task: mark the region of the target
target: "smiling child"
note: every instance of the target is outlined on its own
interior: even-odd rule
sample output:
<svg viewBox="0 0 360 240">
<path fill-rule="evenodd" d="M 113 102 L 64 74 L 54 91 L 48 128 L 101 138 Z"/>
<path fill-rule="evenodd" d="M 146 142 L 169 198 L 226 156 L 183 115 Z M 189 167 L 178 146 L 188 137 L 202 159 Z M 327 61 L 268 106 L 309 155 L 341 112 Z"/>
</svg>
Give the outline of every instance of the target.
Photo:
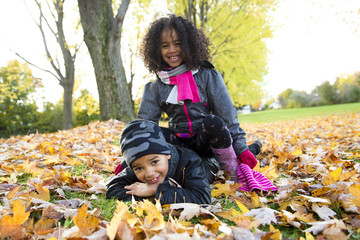
<svg viewBox="0 0 360 240">
<path fill-rule="evenodd" d="M 220 167 L 215 159 L 211 158 L 201 158 L 193 151 L 183 147 L 171 145 L 165 141 L 163 134 L 159 126 L 154 122 L 146 120 L 134 120 L 127 125 L 122 134 L 120 140 L 121 150 L 128 167 L 110 181 L 107 187 L 106 198 L 115 198 L 125 201 L 130 201 L 134 195 L 135 200 L 141 200 L 145 198 L 153 198 L 160 199 L 161 204 L 188 202 L 200 204 L 211 204 L 210 186 L 208 182 L 212 183 L 214 179 L 213 173 L 216 173 Z"/>
</svg>

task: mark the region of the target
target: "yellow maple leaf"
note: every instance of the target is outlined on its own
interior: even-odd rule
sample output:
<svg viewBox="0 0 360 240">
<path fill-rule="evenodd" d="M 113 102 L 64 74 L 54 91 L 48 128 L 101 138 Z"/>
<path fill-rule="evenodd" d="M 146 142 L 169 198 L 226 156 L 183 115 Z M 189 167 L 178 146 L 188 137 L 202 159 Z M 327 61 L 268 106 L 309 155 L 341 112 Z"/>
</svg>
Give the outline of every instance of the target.
<svg viewBox="0 0 360 240">
<path fill-rule="evenodd" d="M 316 189 L 312 191 L 311 192 L 312 196 L 315 197 L 321 196 L 326 194 L 327 193 L 332 190 L 331 188 L 327 187 L 321 187 L 323 188 Z"/>
<path fill-rule="evenodd" d="M 47 166 L 50 165 L 54 165 L 60 162 L 60 160 L 59 159 L 54 157 L 55 156 L 46 155 L 48 156 L 44 156 L 44 161 L 43 159 L 42 163 Z"/>
<path fill-rule="evenodd" d="M 272 224 L 270 224 L 270 232 L 272 232 L 273 233 L 271 237 L 272 240 L 280 240 L 282 239 L 282 235 L 279 229 L 274 228 Z"/>
<path fill-rule="evenodd" d="M 358 171 L 356 168 L 355 170 L 346 172 L 344 172 L 340 175 L 339 179 L 340 181 L 344 181 L 349 179 L 356 175 Z"/>
<path fill-rule="evenodd" d="M 280 176 L 277 173 L 277 168 L 274 164 L 273 166 L 267 166 L 263 168 L 260 169 L 260 171 L 263 175 L 270 180 L 275 180 Z"/>
<path fill-rule="evenodd" d="M 242 214 L 238 211 L 232 208 L 228 211 L 223 211 L 216 213 L 216 215 L 229 220 L 232 221 L 233 221 L 233 216 L 241 215 Z"/>
<path fill-rule="evenodd" d="M 354 184 L 349 187 L 349 192 L 353 195 L 354 199 L 351 201 L 358 207 L 360 207 L 360 184 L 356 185 Z"/>
<path fill-rule="evenodd" d="M 110 224 L 108 224 L 106 230 L 108 235 L 110 239 L 111 240 L 115 239 L 116 233 L 119 225 L 122 219 L 125 212 L 128 212 L 128 207 L 125 203 L 118 201 L 117 202 L 117 207 L 113 216 L 110 222 Z"/>
<path fill-rule="evenodd" d="M 22 205 L 21 201 L 16 199 L 14 202 L 13 207 L 13 216 L 7 215 L 3 216 L 0 220 L 0 236 L 3 238 L 7 238 L 5 237 L 9 236 L 14 239 L 18 239 L 21 238 L 21 224 L 22 224 L 29 218 L 30 212 L 25 212 L 25 205 Z"/>
<path fill-rule="evenodd" d="M 342 168 L 340 167 L 336 169 L 332 172 L 329 173 L 333 176 L 333 177 L 336 183 L 339 179 L 339 177 L 342 172 Z"/>
<path fill-rule="evenodd" d="M 239 202 L 240 201 L 235 200 L 237 205 L 240 209 L 241 210 L 241 214 L 245 214 L 245 213 L 249 212 L 249 211 L 246 206 Z"/>
<path fill-rule="evenodd" d="M 21 185 L 19 185 L 15 187 L 11 189 L 11 190 L 7 195 L 7 197 L 9 200 L 13 198 L 17 195 L 19 194 L 17 193 L 18 191 L 21 187 Z"/>
<path fill-rule="evenodd" d="M 42 170 L 36 167 L 36 163 L 35 162 L 31 162 L 28 160 L 27 160 L 21 165 L 23 169 L 23 170 L 25 173 L 32 174 L 33 177 L 37 177 L 37 176 L 41 175 L 42 171 Z"/>
<path fill-rule="evenodd" d="M 36 189 L 38 193 L 33 192 L 29 194 L 29 196 L 35 198 L 40 199 L 45 201 L 49 201 L 50 199 L 50 195 L 49 190 L 45 187 L 44 187 L 40 184 L 38 183 L 36 183 L 34 184 Z"/>
<path fill-rule="evenodd" d="M 152 204 L 149 200 L 145 199 L 141 204 L 139 204 L 146 212 L 147 214 L 144 219 L 144 225 L 145 227 L 154 231 L 161 230 L 161 229 L 165 228 L 166 223 L 165 222 L 162 214 L 153 203 Z"/>
<path fill-rule="evenodd" d="M 249 217 L 246 217 L 242 215 L 236 215 L 233 220 L 237 225 L 238 227 L 242 228 L 246 228 L 250 230 L 250 229 L 255 228 L 259 226 L 259 224 L 257 220 L 254 220 Z"/>
<path fill-rule="evenodd" d="M 290 154 L 296 157 L 297 156 L 301 156 L 303 153 L 301 149 L 297 148 L 293 151 L 292 150 Z"/>
<path fill-rule="evenodd" d="M 212 189 L 211 191 L 211 195 L 212 197 L 216 197 L 221 195 L 223 194 L 227 197 L 231 195 L 235 196 L 236 194 L 237 189 L 243 185 L 238 183 L 232 184 L 231 185 L 226 183 L 224 184 L 215 184 L 214 187 L 218 188 L 216 189 Z"/>
<path fill-rule="evenodd" d="M 260 207 L 260 199 L 259 195 L 255 192 L 251 192 L 251 198 L 252 208 L 256 208 Z"/>
<path fill-rule="evenodd" d="M 333 184 L 339 180 L 339 177 L 342 171 L 342 168 L 340 167 L 334 170 L 335 171 L 330 171 L 330 172 L 323 180 L 323 184 L 327 186 L 328 185 L 329 185 Z"/>
<path fill-rule="evenodd" d="M 78 211 L 78 214 L 75 216 L 73 216 L 73 221 L 75 225 L 79 228 L 80 235 L 83 236 L 87 236 L 91 234 L 97 230 L 98 228 L 99 222 L 100 222 L 98 218 L 87 213 L 87 202 L 85 205 L 84 203 Z"/>
</svg>

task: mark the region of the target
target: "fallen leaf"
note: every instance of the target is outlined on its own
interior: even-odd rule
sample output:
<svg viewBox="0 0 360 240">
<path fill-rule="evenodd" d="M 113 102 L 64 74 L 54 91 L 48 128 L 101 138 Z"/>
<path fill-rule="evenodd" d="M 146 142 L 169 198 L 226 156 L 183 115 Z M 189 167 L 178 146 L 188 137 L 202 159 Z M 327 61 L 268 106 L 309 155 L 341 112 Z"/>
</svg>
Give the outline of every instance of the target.
<svg viewBox="0 0 360 240">
<path fill-rule="evenodd" d="M 79 228 L 80 235 L 83 236 L 87 236 L 91 234 L 97 230 L 98 228 L 99 223 L 99 219 L 87 213 L 87 203 L 85 204 L 83 204 L 78 211 L 78 214 L 75 216 L 73 216 L 73 221 L 75 225 Z"/>
<path fill-rule="evenodd" d="M 45 235 L 51 233 L 55 231 L 55 230 L 56 229 L 51 227 L 56 223 L 56 220 L 54 219 L 50 219 L 42 218 L 35 224 L 34 229 L 35 233 L 39 235 Z"/>
<path fill-rule="evenodd" d="M 259 224 L 257 220 L 253 220 L 249 217 L 247 217 L 240 215 L 236 215 L 238 216 L 234 216 L 233 220 L 237 225 L 240 228 L 245 228 L 250 230 L 251 229 L 256 228 L 260 225 Z"/>
<path fill-rule="evenodd" d="M 213 218 L 211 219 L 209 219 L 201 220 L 201 223 L 205 225 L 206 227 L 207 225 L 208 230 L 215 234 L 217 234 L 219 230 L 219 226 L 221 225 L 221 222 Z"/>
<path fill-rule="evenodd" d="M 252 209 L 248 212 L 243 215 L 247 217 L 252 217 L 259 222 L 260 225 L 270 225 L 271 223 L 275 223 L 276 225 L 277 221 L 276 218 L 275 213 L 279 213 L 278 211 L 265 207 L 264 208 L 254 209 Z"/>
<path fill-rule="evenodd" d="M 25 212 L 25 205 L 22 204 L 21 201 L 16 199 L 14 202 L 13 207 L 13 216 L 7 215 L 3 216 L 0 220 L 0 236 L 5 239 L 8 235 L 12 238 L 17 239 L 21 238 L 21 224 L 22 224 L 29 218 L 30 212 Z"/>
<path fill-rule="evenodd" d="M 211 191 L 211 195 L 212 197 L 216 197 L 221 195 L 223 194 L 226 196 L 224 197 L 229 197 L 231 195 L 236 196 L 237 189 L 243 185 L 238 183 L 233 184 L 229 184 L 225 183 L 226 184 L 215 184 L 214 187 L 218 188 L 216 189 L 212 189 Z"/>
<path fill-rule="evenodd" d="M 245 206 L 241 203 L 239 201 L 235 200 L 237 205 L 240 209 L 242 214 L 244 214 L 248 212 L 250 211 L 245 207 L 247 206 Z"/>
<path fill-rule="evenodd" d="M 9 200 L 17 196 L 18 195 L 19 195 L 18 191 L 21 187 L 21 185 L 19 185 L 17 186 L 12 188 L 11 190 L 7 195 L 7 197 Z"/>
<path fill-rule="evenodd" d="M 48 188 L 44 187 L 40 184 L 38 183 L 36 183 L 34 184 L 37 191 L 37 193 L 33 192 L 29 194 L 29 196 L 35 198 L 40 199 L 45 201 L 49 201 L 50 199 L 50 194 Z"/>
<path fill-rule="evenodd" d="M 117 207 L 112 218 L 110 222 L 107 226 L 107 234 L 111 240 L 115 239 L 116 234 L 118 229 L 118 227 L 122 220 L 122 218 L 125 212 L 128 212 L 128 206 L 122 202 L 118 201 L 117 202 Z"/>
<path fill-rule="evenodd" d="M 336 212 L 335 212 L 328 207 L 326 206 L 319 207 L 318 204 L 313 204 L 312 206 L 312 210 L 317 213 L 320 218 L 326 221 L 330 220 L 332 218 L 336 215 Z"/>
</svg>

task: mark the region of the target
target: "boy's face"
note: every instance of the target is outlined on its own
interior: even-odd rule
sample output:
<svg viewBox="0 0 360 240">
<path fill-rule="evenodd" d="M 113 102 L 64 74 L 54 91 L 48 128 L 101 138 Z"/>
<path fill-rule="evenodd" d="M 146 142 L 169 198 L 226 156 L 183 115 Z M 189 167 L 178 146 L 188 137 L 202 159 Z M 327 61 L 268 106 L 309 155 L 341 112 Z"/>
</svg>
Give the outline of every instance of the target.
<svg viewBox="0 0 360 240">
<path fill-rule="evenodd" d="M 166 63 L 171 67 L 174 68 L 178 67 L 182 62 L 183 60 L 181 52 L 181 43 L 177 33 L 176 30 L 172 29 L 166 29 L 162 31 L 160 38 L 160 44 L 161 54 L 164 61 Z"/>
<path fill-rule="evenodd" d="M 141 182 L 151 184 L 159 184 L 163 183 L 168 172 L 168 162 L 171 156 L 170 155 L 156 154 L 149 154 L 137 159 L 131 163 L 131 166 L 137 177 Z"/>
</svg>

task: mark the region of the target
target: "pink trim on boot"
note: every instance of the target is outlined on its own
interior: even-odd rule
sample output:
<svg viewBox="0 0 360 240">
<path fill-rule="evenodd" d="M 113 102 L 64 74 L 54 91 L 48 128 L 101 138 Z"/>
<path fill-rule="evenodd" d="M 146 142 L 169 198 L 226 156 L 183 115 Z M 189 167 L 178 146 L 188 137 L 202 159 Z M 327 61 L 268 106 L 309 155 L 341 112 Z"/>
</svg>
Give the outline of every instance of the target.
<svg viewBox="0 0 360 240">
<path fill-rule="evenodd" d="M 237 158 L 234 150 L 231 144 L 228 148 L 217 149 L 211 147 L 212 151 L 215 155 L 217 155 L 218 162 L 220 163 L 221 167 L 221 169 L 229 173 L 230 175 L 230 180 L 235 181 L 237 181 L 237 176 L 236 171 L 238 166 Z"/>
</svg>

